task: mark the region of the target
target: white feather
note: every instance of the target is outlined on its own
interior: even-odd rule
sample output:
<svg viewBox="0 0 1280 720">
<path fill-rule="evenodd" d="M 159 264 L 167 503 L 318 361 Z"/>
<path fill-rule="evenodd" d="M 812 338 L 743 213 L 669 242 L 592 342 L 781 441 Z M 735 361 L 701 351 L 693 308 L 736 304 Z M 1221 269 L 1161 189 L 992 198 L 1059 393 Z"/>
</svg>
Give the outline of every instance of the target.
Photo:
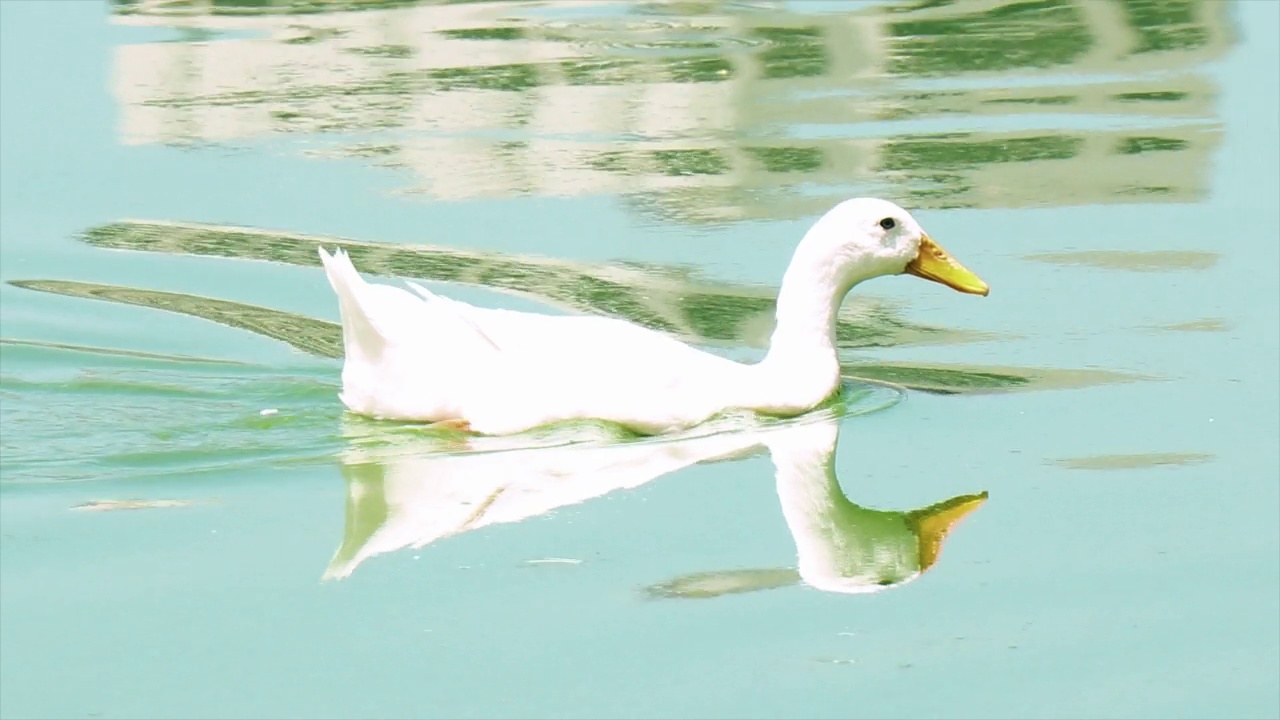
<svg viewBox="0 0 1280 720">
<path fill-rule="evenodd" d="M 372 416 L 413 421 L 458 423 L 482 434 L 508 434 L 559 421 L 590 418 L 611 421 L 644 433 L 659 433 L 699 424 L 723 410 L 740 408 L 784 415 L 802 413 L 818 405 L 838 388 L 840 373 L 834 334 L 835 318 L 844 295 L 856 283 L 875 276 L 901 273 L 920 251 L 925 234 L 907 212 L 884 200 L 856 199 L 838 205 L 819 220 L 801 242 L 784 277 L 778 300 L 777 323 L 766 358 L 758 364 L 742 364 L 689 346 L 670 337 L 625 321 L 601 317 L 552 315 L 475 307 L 440 295 L 409 281 L 410 290 L 364 282 L 344 251 L 319 252 L 328 278 L 339 298 L 345 350 L 342 400 L 351 411 Z"/>
</svg>

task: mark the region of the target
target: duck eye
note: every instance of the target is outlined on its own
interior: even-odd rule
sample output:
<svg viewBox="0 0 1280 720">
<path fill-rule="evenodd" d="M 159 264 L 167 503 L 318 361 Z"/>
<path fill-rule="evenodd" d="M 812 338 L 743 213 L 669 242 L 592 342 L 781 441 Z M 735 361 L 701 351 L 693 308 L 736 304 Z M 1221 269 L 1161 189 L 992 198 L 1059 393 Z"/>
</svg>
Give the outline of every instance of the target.
<svg viewBox="0 0 1280 720">
<path fill-rule="evenodd" d="M 896 225 L 895 221 L 891 218 L 887 217 L 879 221 L 879 226 L 885 230 L 889 230 L 893 229 Z"/>
</svg>

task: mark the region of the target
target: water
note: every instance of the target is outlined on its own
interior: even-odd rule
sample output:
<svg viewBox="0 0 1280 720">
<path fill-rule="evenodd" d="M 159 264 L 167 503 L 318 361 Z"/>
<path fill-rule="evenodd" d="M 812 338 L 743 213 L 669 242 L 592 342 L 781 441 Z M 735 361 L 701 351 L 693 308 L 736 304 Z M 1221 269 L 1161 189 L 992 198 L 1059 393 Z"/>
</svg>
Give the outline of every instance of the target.
<svg viewBox="0 0 1280 720">
<path fill-rule="evenodd" d="M 0 340 L 0 715 L 7 717 L 1269 717 L 1280 716 L 1280 339 L 1276 5 L 1264 2 L 820 3 L 338 3 L 301 12 L 308 3 L 22 2 L 0 2 Z M 612 313 L 745 358 L 760 356 L 774 288 L 795 241 L 819 211 L 850 194 L 883 194 L 913 208 L 932 235 L 994 287 L 984 300 L 907 278 L 877 280 L 848 301 L 840 328 L 848 381 L 843 402 L 802 421 L 758 426 L 733 418 L 670 441 L 635 440 L 590 423 L 468 449 L 459 437 L 344 417 L 337 403 L 337 307 L 315 261 L 315 243 L 346 244 L 368 272 L 416 277 L 460 299 L 507 307 Z"/>
</svg>

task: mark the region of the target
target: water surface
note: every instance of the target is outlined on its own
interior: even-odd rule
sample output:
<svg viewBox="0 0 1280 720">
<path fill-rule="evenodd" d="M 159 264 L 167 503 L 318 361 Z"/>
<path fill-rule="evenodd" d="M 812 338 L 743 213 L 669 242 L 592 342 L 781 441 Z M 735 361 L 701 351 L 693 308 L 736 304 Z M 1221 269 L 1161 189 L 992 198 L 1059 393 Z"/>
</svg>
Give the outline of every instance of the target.
<svg viewBox="0 0 1280 720">
<path fill-rule="evenodd" d="M 1263 2 L 493 2 L 3 2 L 0 7 L 0 715 L 7 717 L 1275 717 L 1280 714 L 1280 242 L 1277 6 Z M 338 310 L 313 253 L 316 243 L 346 246 L 362 271 L 412 278 L 467 302 L 622 317 L 745 360 L 760 356 L 769 333 L 773 292 L 795 242 L 818 212 L 856 193 L 888 196 L 911 208 L 933 236 L 994 287 L 990 298 L 971 298 L 910 278 L 877 279 L 847 301 L 838 327 L 847 388 L 840 402 L 798 422 L 756 424 L 734 417 L 679 438 L 645 441 L 589 424 L 487 443 L 344 416 L 338 403 Z"/>
</svg>

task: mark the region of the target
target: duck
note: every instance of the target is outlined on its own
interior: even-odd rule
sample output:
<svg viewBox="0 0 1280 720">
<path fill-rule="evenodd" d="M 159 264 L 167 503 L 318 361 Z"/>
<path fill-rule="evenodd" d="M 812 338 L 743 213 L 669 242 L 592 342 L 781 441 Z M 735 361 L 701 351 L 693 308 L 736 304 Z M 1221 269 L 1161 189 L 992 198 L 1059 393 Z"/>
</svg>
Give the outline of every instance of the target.
<svg viewBox="0 0 1280 720">
<path fill-rule="evenodd" d="M 339 302 L 344 352 L 339 399 L 350 412 L 372 418 L 430 424 L 478 435 L 510 435 L 569 421 L 604 421 L 641 435 L 660 435 L 690 428 L 729 410 L 741 410 L 782 418 L 807 413 L 837 394 L 841 381 L 835 331 L 836 316 L 846 295 L 859 283 L 882 276 L 909 274 L 968 294 L 987 295 L 990 287 L 932 239 L 910 213 L 893 202 L 877 198 L 853 198 L 836 205 L 816 220 L 798 243 L 778 290 L 775 327 L 765 356 L 757 362 L 739 362 L 622 319 L 587 315 L 558 315 L 476 306 L 438 294 L 410 280 L 402 287 L 365 281 L 343 249 L 318 249 L 323 268 Z"/>
</svg>

